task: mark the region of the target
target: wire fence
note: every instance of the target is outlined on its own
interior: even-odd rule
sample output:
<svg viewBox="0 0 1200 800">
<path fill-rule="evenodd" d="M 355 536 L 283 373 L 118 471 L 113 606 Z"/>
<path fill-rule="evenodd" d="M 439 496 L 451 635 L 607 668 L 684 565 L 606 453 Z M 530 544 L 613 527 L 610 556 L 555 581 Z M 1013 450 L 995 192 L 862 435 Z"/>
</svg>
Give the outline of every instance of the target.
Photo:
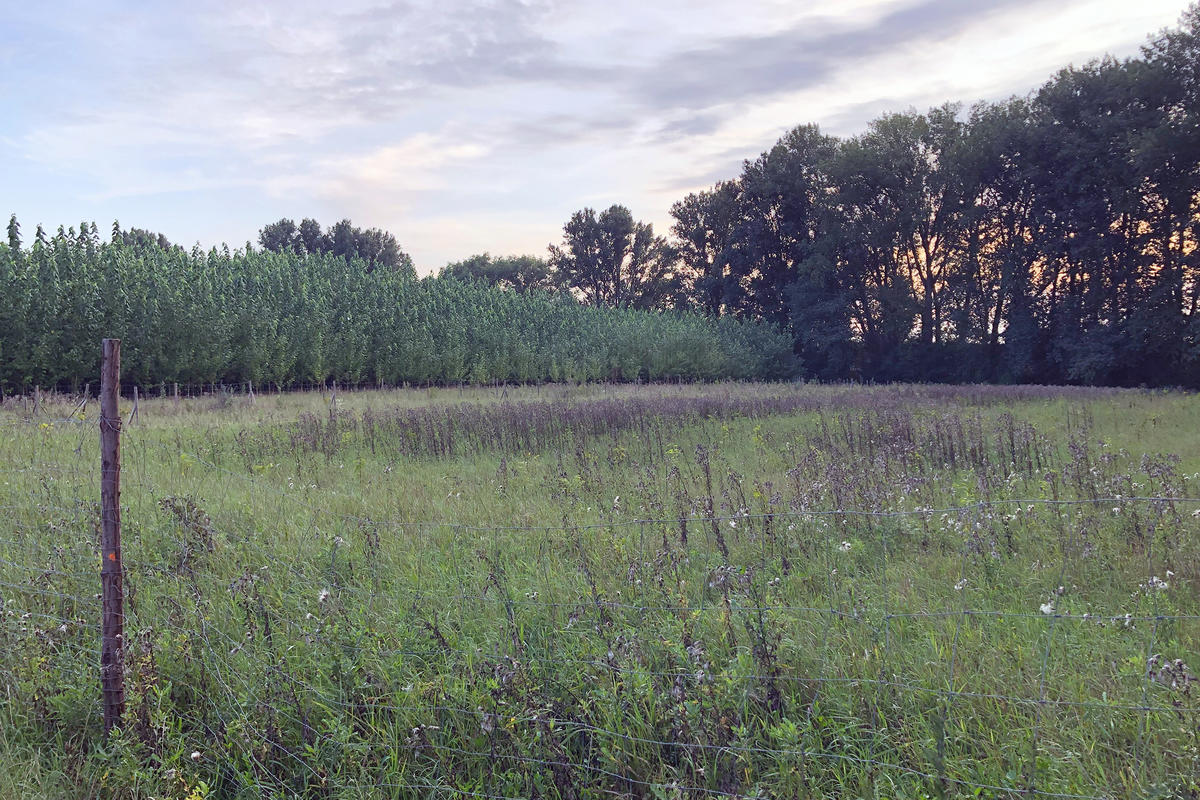
<svg viewBox="0 0 1200 800">
<path fill-rule="evenodd" d="M 165 444 L 134 441 L 127 450 L 124 489 L 128 728 L 151 749 L 164 746 L 163 707 L 182 718 L 180 738 L 195 741 L 195 761 L 220 787 L 270 796 L 623 797 L 769 797 L 873 790 L 879 793 L 1104 798 L 1186 790 L 1200 776 L 1200 687 L 1189 663 L 1200 650 L 1200 606 L 1176 571 L 1179 543 L 1197 537 L 1196 498 L 1167 496 L 997 499 L 930 508 L 828 508 L 644 518 L 608 508 L 606 519 L 556 525 L 470 524 L 346 512 L 353 496 L 289 488 L 177 448 L 172 457 L 194 466 L 185 483 L 150 467 Z M 12 524 L 0 540 L 0 611 L 10 705 L 32 698 L 20 688 L 41 674 L 84 685 L 97 660 L 100 598 L 94 479 L 82 465 L 59 476 L 66 488 L 0 508 Z M 72 713 L 96 720 L 101 709 L 81 692 Z"/>
</svg>

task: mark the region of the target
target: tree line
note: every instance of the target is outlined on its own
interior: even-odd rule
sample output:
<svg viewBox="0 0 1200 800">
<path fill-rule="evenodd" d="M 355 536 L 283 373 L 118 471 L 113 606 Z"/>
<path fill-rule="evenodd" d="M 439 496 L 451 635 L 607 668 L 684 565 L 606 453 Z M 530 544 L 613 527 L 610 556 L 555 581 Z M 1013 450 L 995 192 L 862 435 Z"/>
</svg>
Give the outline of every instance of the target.
<svg viewBox="0 0 1200 800">
<path fill-rule="evenodd" d="M 621 206 L 573 214 L 547 260 L 473 258 L 445 270 L 521 291 L 532 288 L 571 291 L 585 302 L 646 308 L 671 307 L 773 323 L 788 331 L 809 375 L 824 379 L 1200 385 L 1200 4 L 1190 6 L 1178 27 L 1150 39 L 1137 58 L 1103 60 L 1062 70 L 1031 95 L 964 109 L 957 105 L 882 115 L 859 136 L 837 139 L 813 125 L 800 125 L 743 168 L 740 175 L 679 200 L 672 208 L 672 237 L 660 237 Z"/>
<path fill-rule="evenodd" d="M 33 386 L 79 389 L 99 374 L 99 341 L 108 335 L 122 338 L 122 378 L 145 387 L 165 384 L 242 383 L 293 385 L 334 380 L 356 384 L 703 379 L 775 379 L 794 376 L 797 368 L 789 337 L 770 324 L 751 320 L 713 319 L 688 311 L 641 310 L 580 304 L 570 294 L 520 294 L 446 276 L 418 279 L 410 269 L 378 269 L 360 255 L 313 252 L 184 248 L 114 227 L 110 236 L 102 238 L 93 222 L 47 234 L 40 226 L 28 247 L 22 243 L 19 223 L 12 219 L 0 257 L 0 392 L 28 391 Z"/>
</svg>

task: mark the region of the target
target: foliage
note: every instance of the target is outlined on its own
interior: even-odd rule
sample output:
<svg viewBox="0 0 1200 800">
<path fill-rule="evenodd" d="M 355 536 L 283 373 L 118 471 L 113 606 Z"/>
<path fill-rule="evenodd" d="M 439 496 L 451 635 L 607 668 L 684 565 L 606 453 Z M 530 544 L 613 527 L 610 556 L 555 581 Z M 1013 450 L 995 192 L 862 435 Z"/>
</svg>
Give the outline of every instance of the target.
<svg viewBox="0 0 1200 800">
<path fill-rule="evenodd" d="M 1196 333 L 1200 312 L 1200 96 L 1196 65 L 1200 59 L 1200 4 L 1193 4 L 1177 29 L 1166 31 L 1145 46 L 1141 59 L 1103 60 L 1062 70 L 1030 97 L 976 105 L 965 117 L 955 105 L 880 116 L 861 135 L 838 141 L 810 125 L 797 127 L 732 180 L 682 199 L 672 210 L 683 271 L 695 286 L 693 301 L 710 313 L 762 319 L 789 326 L 798 351 L 815 375 L 826 378 L 1019 381 L 1200 386 Z"/>
<path fill-rule="evenodd" d="M 564 226 L 562 246 L 550 245 L 550 264 L 559 286 L 578 292 L 583 301 L 591 304 L 649 309 L 678 305 L 687 292 L 681 277 L 674 269 L 675 257 L 665 238 L 654 234 L 652 225 L 634 220 L 628 208 L 616 204 L 598 214 L 590 207 L 576 212 Z"/>
<path fill-rule="evenodd" d="M 713 321 L 696 314 L 581 306 L 570 298 L 539 292 L 520 294 L 447 277 L 418 280 L 404 270 L 368 270 L 362 261 L 334 255 L 163 248 L 152 242 L 100 242 L 93 225 L 38 237 L 29 248 L 0 248 L 0 382 L 7 391 L 56 386 L 82 387 L 97 376 L 100 338 L 122 338 L 124 379 L 145 386 L 167 383 L 243 383 L 290 385 L 334 380 L 356 384 L 698 379 L 792 377 L 797 368 L 787 337 L 764 323 Z"/>
<path fill-rule="evenodd" d="M 485 252 L 445 266 L 439 275 L 463 281 L 479 281 L 498 288 L 524 293 L 536 290 L 551 291 L 556 289 L 547 260 L 531 255 L 509 256 L 492 256 Z"/>
<path fill-rule="evenodd" d="M 259 234 L 259 246 L 273 252 L 292 252 L 298 254 L 331 254 L 343 257 L 348 263 L 358 258 L 365 263 L 367 271 L 372 271 L 378 266 L 402 272 L 415 278 L 415 270 L 411 257 L 401 249 L 395 235 L 377 228 L 363 229 L 356 227 L 347 219 L 340 220 L 323 233 L 319 222 L 305 217 L 298 226 L 292 219 L 284 218 L 263 227 Z"/>
</svg>

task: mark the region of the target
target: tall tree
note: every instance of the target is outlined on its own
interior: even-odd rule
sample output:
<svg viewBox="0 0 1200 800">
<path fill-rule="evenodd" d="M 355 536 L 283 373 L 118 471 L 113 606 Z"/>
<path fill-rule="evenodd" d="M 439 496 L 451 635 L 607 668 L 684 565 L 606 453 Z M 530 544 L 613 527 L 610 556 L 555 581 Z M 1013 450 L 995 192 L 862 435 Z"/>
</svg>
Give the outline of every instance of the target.
<svg viewBox="0 0 1200 800">
<path fill-rule="evenodd" d="M 461 280 L 476 280 L 501 289 L 525 293 L 536 290 L 548 291 L 554 288 L 548 263 L 545 259 L 530 255 L 494 257 L 485 252 L 448 265 L 442 269 L 440 275 Z"/>
<path fill-rule="evenodd" d="M 814 125 L 802 125 L 790 131 L 771 149 L 754 161 L 745 163 L 740 179 L 738 244 L 731 249 L 731 271 L 739 286 L 741 313 L 785 326 L 790 319 L 789 287 L 797 277 L 796 265 L 814 256 L 821 233 L 823 204 L 828 188 L 828 166 L 836 151 L 836 140 L 825 135 Z"/>
<path fill-rule="evenodd" d="M 686 294 L 681 276 L 675 272 L 676 255 L 665 239 L 654 234 L 652 225 L 634 220 L 628 207 L 614 205 L 599 214 L 589 208 L 576 212 L 564 226 L 562 245 L 551 245 L 549 262 L 559 284 L 565 288 L 576 291 L 585 302 L 594 305 L 625 306 L 640 308 L 655 308 L 673 305 Z"/>
<path fill-rule="evenodd" d="M 691 194 L 673 205 L 671 213 L 675 221 L 672 228 L 681 265 L 693 284 L 696 304 L 709 315 L 717 316 L 740 305 L 739 284 L 732 265 L 740 223 L 740 184 L 735 180 L 718 183 L 714 189 Z"/>
<path fill-rule="evenodd" d="M 14 251 L 19 251 L 21 246 L 20 229 L 19 223 L 15 214 L 11 214 L 7 227 L 7 238 L 9 247 Z"/>
<path fill-rule="evenodd" d="M 327 253 L 342 256 L 348 263 L 358 258 L 365 262 L 369 273 L 379 266 L 415 278 L 415 270 L 411 257 L 401 249 L 395 235 L 377 228 L 362 229 L 354 226 L 349 219 L 340 220 L 323 233 L 317 221 L 306 217 L 298 226 L 292 219 L 283 218 L 260 229 L 258 240 L 261 247 L 272 252 L 286 252 L 323 254 Z"/>
</svg>

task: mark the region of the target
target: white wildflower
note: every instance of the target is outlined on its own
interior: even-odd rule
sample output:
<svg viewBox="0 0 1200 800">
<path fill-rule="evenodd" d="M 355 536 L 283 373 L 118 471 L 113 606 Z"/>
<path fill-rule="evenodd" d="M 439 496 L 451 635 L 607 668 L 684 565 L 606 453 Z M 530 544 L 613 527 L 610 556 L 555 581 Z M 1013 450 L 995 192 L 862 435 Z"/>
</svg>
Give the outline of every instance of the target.
<svg viewBox="0 0 1200 800">
<path fill-rule="evenodd" d="M 840 545 L 838 549 L 842 552 L 849 552 L 853 546 L 851 542 L 843 540 Z"/>
<path fill-rule="evenodd" d="M 330 595 L 329 589 L 322 589 L 318 596 L 318 603 L 323 603 L 327 601 Z"/>
<path fill-rule="evenodd" d="M 1040 609 L 1041 613 L 1048 615 L 1053 614 L 1055 610 L 1053 602 L 1048 602 L 1041 604 Z"/>
<path fill-rule="evenodd" d="M 190 758 L 194 761 L 198 761 L 202 758 L 200 751 L 191 751 Z"/>
<path fill-rule="evenodd" d="M 958 591 L 962 591 L 967 585 L 967 580 L 968 579 L 964 578 L 955 583 L 954 588 Z"/>
</svg>

